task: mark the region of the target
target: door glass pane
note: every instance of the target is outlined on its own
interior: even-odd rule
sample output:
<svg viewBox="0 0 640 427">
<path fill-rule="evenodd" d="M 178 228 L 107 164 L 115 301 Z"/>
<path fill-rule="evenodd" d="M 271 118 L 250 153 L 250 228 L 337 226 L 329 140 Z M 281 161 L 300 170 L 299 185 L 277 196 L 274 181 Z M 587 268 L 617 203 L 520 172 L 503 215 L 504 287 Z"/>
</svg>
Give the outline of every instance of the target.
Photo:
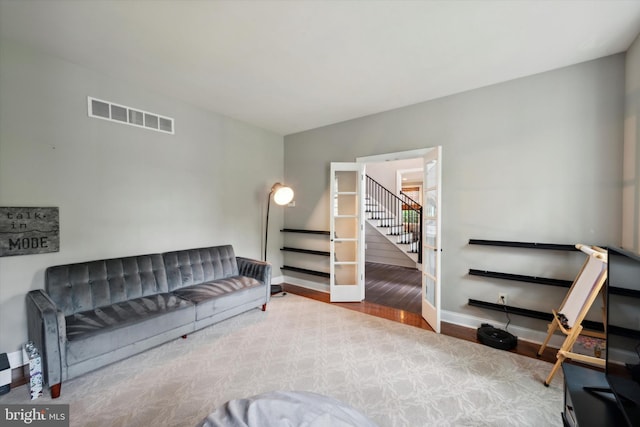
<svg viewBox="0 0 640 427">
<path fill-rule="evenodd" d="M 334 215 L 356 215 L 358 203 L 357 202 L 357 197 L 353 195 L 340 195 L 338 194 L 334 196 Z"/>
<path fill-rule="evenodd" d="M 336 171 L 335 174 L 336 192 L 357 192 L 358 172 L 354 171 Z"/>
<path fill-rule="evenodd" d="M 354 241 L 339 241 L 335 243 L 335 261 L 341 262 L 352 261 L 357 261 L 357 243 Z"/>
<path fill-rule="evenodd" d="M 437 227 L 437 220 L 432 219 L 424 221 L 425 225 L 425 240 L 424 244 L 430 246 L 435 247 L 436 243 Z"/>
<path fill-rule="evenodd" d="M 429 190 L 425 192 L 426 194 L 426 202 L 424 206 L 424 215 L 428 217 L 432 217 L 436 215 L 437 201 L 436 199 L 437 195 L 435 190 Z"/>
<path fill-rule="evenodd" d="M 426 178 L 429 186 L 433 186 L 436 181 L 437 177 L 436 173 L 437 171 L 436 164 L 437 164 L 436 160 L 430 160 L 425 166 L 427 170 L 427 174 Z"/>
<path fill-rule="evenodd" d="M 429 274 L 431 274 L 435 276 L 436 266 L 437 266 L 436 261 L 436 254 L 435 250 L 427 249 L 424 254 L 424 259 L 426 270 Z"/>
<path fill-rule="evenodd" d="M 335 286 L 358 286 L 357 270 L 357 266 L 353 264 L 346 265 L 335 265 Z"/>
<path fill-rule="evenodd" d="M 334 238 L 357 238 L 358 222 L 358 218 L 335 218 L 334 225 Z"/>
<path fill-rule="evenodd" d="M 425 299 L 435 306 L 435 283 L 434 279 L 429 276 L 426 277 L 426 282 Z"/>
</svg>

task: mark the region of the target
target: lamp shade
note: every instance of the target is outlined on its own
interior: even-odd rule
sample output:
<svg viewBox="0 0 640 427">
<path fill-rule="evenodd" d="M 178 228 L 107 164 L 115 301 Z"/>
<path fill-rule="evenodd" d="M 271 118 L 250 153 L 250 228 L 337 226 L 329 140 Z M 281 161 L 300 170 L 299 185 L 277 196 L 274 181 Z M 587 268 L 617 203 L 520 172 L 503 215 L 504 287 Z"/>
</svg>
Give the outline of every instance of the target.
<svg viewBox="0 0 640 427">
<path fill-rule="evenodd" d="M 285 205 L 289 203 L 293 200 L 294 194 L 293 190 L 291 188 L 279 183 L 275 183 L 272 188 L 273 198 L 276 204 L 281 205 Z"/>
</svg>

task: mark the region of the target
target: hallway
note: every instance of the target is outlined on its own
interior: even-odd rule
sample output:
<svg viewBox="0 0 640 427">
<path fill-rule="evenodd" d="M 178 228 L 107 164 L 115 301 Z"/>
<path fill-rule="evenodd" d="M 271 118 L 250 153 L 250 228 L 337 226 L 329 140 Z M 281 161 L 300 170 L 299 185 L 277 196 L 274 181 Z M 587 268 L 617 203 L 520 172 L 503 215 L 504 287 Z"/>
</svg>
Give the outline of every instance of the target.
<svg viewBox="0 0 640 427">
<path fill-rule="evenodd" d="M 414 313 L 421 313 L 421 272 L 415 269 L 384 264 L 366 262 L 365 265 L 365 301 Z"/>
</svg>

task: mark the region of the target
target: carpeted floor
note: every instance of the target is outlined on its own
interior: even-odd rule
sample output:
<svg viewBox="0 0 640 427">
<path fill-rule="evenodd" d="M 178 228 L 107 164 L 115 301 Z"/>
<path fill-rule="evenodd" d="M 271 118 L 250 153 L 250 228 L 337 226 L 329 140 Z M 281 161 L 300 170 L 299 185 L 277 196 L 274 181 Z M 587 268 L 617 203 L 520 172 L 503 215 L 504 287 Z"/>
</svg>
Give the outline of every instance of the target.
<svg viewBox="0 0 640 427">
<path fill-rule="evenodd" d="M 551 368 L 549 363 L 506 352 L 289 294 L 285 298 L 273 298 L 267 311 L 254 310 L 190 335 L 186 340 L 178 339 L 121 362 L 63 383 L 61 398 L 53 401 L 47 396 L 31 403 L 69 403 L 71 426 L 193 426 L 225 401 L 275 390 L 309 391 L 333 397 L 352 406 L 381 426 L 560 426 L 562 405 L 562 375 L 557 375 L 548 389 L 541 384 Z M 22 386 L 1 397 L 0 404 L 29 403 L 26 386 Z"/>
</svg>

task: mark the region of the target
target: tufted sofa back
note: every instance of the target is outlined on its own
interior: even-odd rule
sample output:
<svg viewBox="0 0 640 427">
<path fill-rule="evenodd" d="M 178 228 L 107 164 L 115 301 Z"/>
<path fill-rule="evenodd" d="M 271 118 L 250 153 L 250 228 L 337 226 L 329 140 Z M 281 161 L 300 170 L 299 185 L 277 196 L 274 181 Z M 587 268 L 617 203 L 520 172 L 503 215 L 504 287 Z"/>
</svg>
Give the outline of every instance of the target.
<svg viewBox="0 0 640 427">
<path fill-rule="evenodd" d="M 46 271 L 45 280 L 45 289 L 57 306 L 67 316 L 72 314 L 89 310 L 140 297 L 167 292 L 168 288 L 163 260 L 160 254 L 145 255 L 96 261 L 49 267 Z"/>
<path fill-rule="evenodd" d="M 179 288 L 211 281 L 238 275 L 239 273 L 236 257 L 232 245 L 224 245 L 220 246 L 171 252 L 163 254 L 164 261 L 167 275 L 169 290 L 172 291 Z"/>
</svg>

